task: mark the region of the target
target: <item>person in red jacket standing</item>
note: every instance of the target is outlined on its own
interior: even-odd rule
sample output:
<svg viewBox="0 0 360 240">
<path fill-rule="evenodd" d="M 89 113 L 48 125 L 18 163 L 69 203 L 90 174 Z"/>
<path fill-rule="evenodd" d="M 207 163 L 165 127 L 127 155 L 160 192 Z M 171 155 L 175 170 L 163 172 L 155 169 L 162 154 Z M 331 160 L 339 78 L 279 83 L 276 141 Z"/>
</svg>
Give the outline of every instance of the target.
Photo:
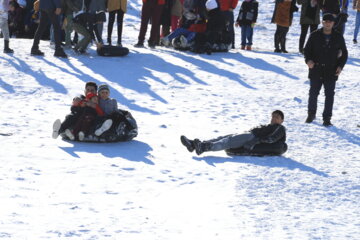
<svg viewBox="0 0 360 240">
<path fill-rule="evenodd" d="M 223 13 L 226 21 L 228 25 L 229 29 L 228 29 L 230 33 L 231 37 L 231 45 L 234 50 L 235 46 L 235 41 L 234 22 L 234 15 L 233 10 L 237 7 L 238 1 L 239 0 L 219 0 L 220 8 L 220 9 Z"/>
<path fill-rule="evenodd" d="M 151 19 L 151 25 L 152 23 L 150 37 L 148 41 L 148 46 L 151 48 L 155 48 L 155 46 L 160 43 L 156 41 L 160 39 L 160 20 L 162 13 L 163 7 L 165 3 L 165 0 L 143 0 L 143 3 L 141 15 L 141 25 L 139 34 L 138 39 L 138 43 L 133 46 L 138 47 L 144 47 L 144 42 L 148 24 L 150 19 Z"/>
</svg>

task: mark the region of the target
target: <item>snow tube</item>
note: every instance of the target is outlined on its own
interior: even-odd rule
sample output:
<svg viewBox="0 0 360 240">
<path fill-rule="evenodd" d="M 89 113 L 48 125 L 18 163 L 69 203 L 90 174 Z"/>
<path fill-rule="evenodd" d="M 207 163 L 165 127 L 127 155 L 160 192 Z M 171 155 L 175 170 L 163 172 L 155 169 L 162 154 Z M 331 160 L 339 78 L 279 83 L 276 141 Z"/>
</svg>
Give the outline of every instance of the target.
<svg viewBox="0 0 360 240">
<path fill-rule="evenodd" d="M 232 155 L 251 156 L 265 156 L 267 155 L 272 156 L 281 155 L 286 152 L 288 147 L 286 143 L 280 142 L 276 143 L 269 144 L 265 143 L 258 144 L 250 151 L 243 148 L 244 147 L 229 149 L 225 150 L 228 155 Z"/>
<path fill-rule="evenodd" d="M 128 55 L 129 51 L 129 49 L 124 47 L 116 46 L 107 45 L 103 45 L 103 46 L 97 49 L 97 54 L 100 56 L 110 56 L 108 57 L 117 56 L 124 56 Z"/>
<path fill-rule="evenodd" d="M 131 113 L 124 110 L 118 110 L 118 112 L 124 116 L 124 119 L 118 123 L 113 125 L 110 129 L 99 136 L 94 135 L 96 134 L 91 133 L 86 136 L 82 142 L 101 142 L 103 143 L 108 142 L 112 142 L 129 141 L 136 137 L 138 134 L 138 129 L 136 121 L 131 114 Z M 65 136 L 67 135 L 62 136 L 64 140 L 68 140 L 70 141 L 71 140 Z"/>
</svg>

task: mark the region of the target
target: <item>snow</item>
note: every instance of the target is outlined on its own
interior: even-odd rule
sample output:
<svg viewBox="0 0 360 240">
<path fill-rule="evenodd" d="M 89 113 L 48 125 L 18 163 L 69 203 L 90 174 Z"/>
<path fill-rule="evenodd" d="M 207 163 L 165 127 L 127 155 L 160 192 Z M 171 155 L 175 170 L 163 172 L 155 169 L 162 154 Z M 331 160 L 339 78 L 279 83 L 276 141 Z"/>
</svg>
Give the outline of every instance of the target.
<svg viewBox="0 0 360 240">
<path fill-rule="evenodd" d="M 239 50 L 240 29 L 236 29 L 237 49 L 224 53 L 201 55 L 160 47 L 154 50 L 133 48 L 139 29 L 141 1 L 129 1 L 129 12 L 125 16 L 123 44 L 130 48 L 130 54 L 122 58 L 105 58 L 97 56 L 93 46 L 87 56 L 77 56 L 68 50 L 69 60 L 54 58 L 48 42 L 42 41 L 40 47 L 46 54 L 44 58 L 29 56 L 32 40 L 11 39 L 10 45 L 16 52 L 12 55 L 0 54 L 0 92 L 1 96 L 0 135 L 0 238 L 9 239 L 180 239 L 232 240 L 245 239 L 360 239 L 360 170 L 359 85 L 360 48 L 352 43 L 355 12 L 351 9 L 345 35 L 349 52 L 349 59 L 337 83 L 333 117 L 334 126 L 329 128 L 322 127 L 321 115 L 324 99 L 323 91 L 319 97 L 319 112 L 314 124 L 305 124 L 309 83 L 303 56 L 297 53 L 299 33 L 299 13 L 295 13 L 293 24 L 287 38 L 288 54 L 276 54 L 272 52 L 275 27 L 270 21 L 274 3 L 260 2 L 259 20 L 254 33 L 254 52 Z M 121 108 L 130 110 L 139 124 L 139 135 L 132 142 L 103 144 L 71 142 L 51 138 L 52 124 L 56 118 L 63 119 L 68 112 L 72 98 L 81 93 L 87 81 L 110 84 L 112 97 L 117 99 Z M 222 152 L 207 152 L 200 156 L 187 152 L 178 139 L 183 134 L 190 138 L 206 139 L 226 134 L 243 132 L 257 125 L 269 123 L 271 112 L 280 108 L 285 114 L 289 150 L 282 157 L 231 157 Z"/>
</svg>

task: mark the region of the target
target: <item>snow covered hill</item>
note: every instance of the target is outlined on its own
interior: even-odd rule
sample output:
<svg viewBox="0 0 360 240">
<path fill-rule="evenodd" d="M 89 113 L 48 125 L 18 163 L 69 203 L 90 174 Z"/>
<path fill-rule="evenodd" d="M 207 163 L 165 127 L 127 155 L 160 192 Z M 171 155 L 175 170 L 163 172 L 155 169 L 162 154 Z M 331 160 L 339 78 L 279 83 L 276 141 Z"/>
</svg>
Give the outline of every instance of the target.
<svg viewBox="0 0 360 240">
<path fill-rule="evenodd" d="M 333 127 L 325 128 L 318 116 L 314 124 L 305 124 L 309 83 L 303 56 L 297 53 L 299 33 L 299 13 L 295 14 L 287 44 L 290 54 L 276 54 L 272 52 L 275 27 L 270 21 L 274 3 L 261 1 L 258 23 L 254 35 L 254 52 L 239 50 L 240 29 L 236 29 L 236 49 L 229 52 L 201 55 L 160 47 L 154 50 L 132 48 L 137 40 L 141 1 L 129 1 L 129 13 L 125 16 L 124 45 L 130 48 L 130 54 L 122 58 L 105 58 L 97 56 L 93 46 L 87 56 L 78 56 L 68 51 L 69 60 L 54 58 L 48 42 L 42 41 L 40 47 L 47 55 L 43 58 L 29 56 L 32 40 L 11 39 L 11 46 L 16 52 L 12 55 L 0 54 L 0 92 L 2 100 L 0 122 L 0 239 L 98 239 L 185 240 L 294 239 L 360 239 L 360 151 L 359 84 L 360 48 L 352 42 L 355 13 L 351 9 L 345 35 L 349 51 L 349 60 L 337 83 L 334 108 Z M 68 113 L 72 97 L 82 92 L 87 80 L 111 85 L 111 95 L 119 101 L 119 107 L 130 110 L 139 123 L 139 135 L 132 142 L 103 144 L 71 142 L 51 138 L 52 124 L 56 118 L 62 119 Z M 209 139 L 216 136 L 245 131 L 257 125 L 270 122 L 271 111 L 281 109 L 285 114 L 289 151 L 280 157 L 229 157 L 223 152 L 212 152 L 197 156 L 186 151 L 179 139 L 182 133 L 191 138 Z M 324 97 L 322 92 L 319 97 L 319 117 L 323 108 Z"/>
</svg>

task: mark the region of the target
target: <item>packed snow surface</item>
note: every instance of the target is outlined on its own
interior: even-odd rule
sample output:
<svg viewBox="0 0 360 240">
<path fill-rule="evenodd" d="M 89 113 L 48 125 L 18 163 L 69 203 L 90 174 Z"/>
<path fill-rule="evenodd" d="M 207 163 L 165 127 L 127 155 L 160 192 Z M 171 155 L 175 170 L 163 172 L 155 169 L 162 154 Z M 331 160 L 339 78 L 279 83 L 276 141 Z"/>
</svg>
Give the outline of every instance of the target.
<svg viewBox="0 0 360 240">
<path fill-rule="evenodd" d="M 45 57 L 30 57 L 31 39 L 11 39 L 10 45 L 16 52 L 11 55 L 0 53 L 0 93 L 2 98 L 0 121 L 0 239 L 87 239 L 166 240 L 313 239 L 360 239 L 360 97 L 360 52 L 359 45 L 352 44 L 355 10 L 350 10 L 345 36 L 349 52 L 349 59 L 337 83 L 333 116 L 333 127 L 323 128 L 321 116 L 325 94 L 320 94 L 317 118 L 313 124 L 306 124 L 309 82 L 303 56 L 298 53 L 299 13 L 295 13 L 293 24 L 287 37 L 288 54 L 273 53 L 273 36 L 276 26 L 270 23 L 274 3 L 260 1 L 259 19 L 254 32 L 254 51 L 240 51 L 240 29 L 236 29 L 236 48 L 226 53 L 215 53 L 211 55 L 199 55 L 158 46 L 155 50 L 147 48 L 134 48 L 139 30 L 141 1 L 129 1 L 129 12 L 125 15 L 123 44 L 131 50 L 128 56 L 120 58 L 106 58 L 97 56 L 93 45 L 86 55 L 77 55 L 68 50 L 69 59 L 59 59 L 54 57 L 47 41 L 42 41 L 40 47 L 45 53 Z M 58 117 L 62 120 L 69 111 L 72 98 L 82 93 L 86 81 L 110 84 L 112 97 L 118 100 L 120 108 L 129 110 L 139 123 L 139 136 L 132 141 L 106 144 L 71 142 L 51 138 L 52 124 Z M 190 153 L 180 143 L 180 135 L 203 140 L 227 134 L 244 132 L 255 126 L 269 123 L 272 111 L 278 109 L 284 111 L 289 149 L 282 157 L 231 157 L 222 152 L 207 152 L 200 156 Z M 112 39 L 116 43 L 116 31 Z"/>
</svg>

